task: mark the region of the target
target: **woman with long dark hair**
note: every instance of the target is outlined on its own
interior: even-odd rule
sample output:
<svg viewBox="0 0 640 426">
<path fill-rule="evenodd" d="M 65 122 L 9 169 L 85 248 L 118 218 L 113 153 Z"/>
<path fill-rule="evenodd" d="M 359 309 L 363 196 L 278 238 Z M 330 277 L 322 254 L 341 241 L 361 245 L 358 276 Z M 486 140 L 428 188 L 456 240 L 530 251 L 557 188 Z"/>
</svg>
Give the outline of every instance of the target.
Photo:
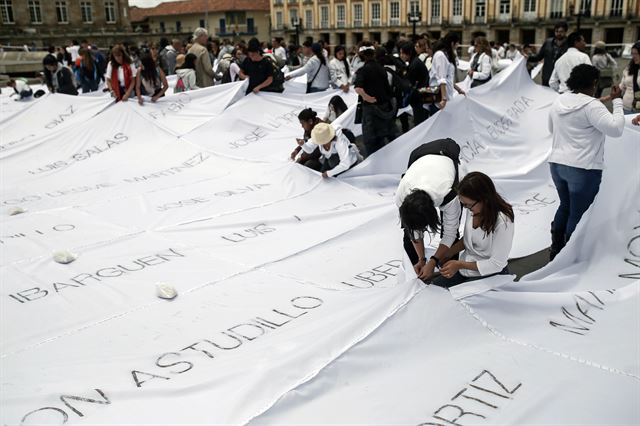
<svg viewBox="0 0 640 426">
<path fill-rule="evenodd" d="M 89 50 L 85 48 L 79 49 L 80 63 L 79 70 L 78 70 L 80 82 L 83 93 L 85 93 L 97 91 L 101 78 L 97 63 Z"/>
<path fill-rule="evenodd" d="M 631 49 L 631 60 L 628 65 L 624 70 L 622 79 L 620 85 L 623 95 L 623 105 L 625 114 L 635 113 L 640 112 L 640 42 L 636 42 Z"/>
<path fill-rule="evenodd" d="M 118 101 L 127 101 L 134 89 L 138 70 L 134 64 L 122 45 L 115 45 L 111 51 L 111 57 L 106 70 L 106 85 L 113 97 Z"/>
<path fill-rule="evenodd" d="M 492 51 L 488 40 L 482 36 L 477 36 L 474 41 L 474 48 L 475 53 L 471 59 L 470 68 L 468 72 L 469 77 L 472 79 L 471 86 L 473 88 L 485 84 L 491 79 L 492 57 Z"/>
<path fill-rule="evenodd" d="M 136 93 L 139 105 L 143 105 L 143 95 L 151 97 L 151 102 L 155 102 L 164 95 L 168 88 L 168 82 L 163 70 L 159 67 L 151 54 L 147 53 L 142 56 L 141 61 L 141 69 L 136 78 Z"/>
<path fill-rule="evenodd" d="M 286 80 L 306 74 L 307 76 L 307 93 L 320 92 L 326 90 L 329 86 L 330 77 L 328 65 L 325 57 L 324 56 L 322 46 L 318 43 L 313 43 L 311 47 L 313 54 L 306 63 L 305 65 L 300 68 L 293 71 L 286 75 Z"/>
<path fill-rule="evenodd" d="M 447 288 L 467 281 L 481 279 L 492 275 L 508 273 L 507 265 L 514 234 L 514 213 L 511 205 L 505 201 L 497 191 L 491 178 L 480 172 L 471 172 L 462 179 L 457 187 L 458 197 L 463 207 L 467 209 L 463 239 L 453 244 L 446 254 L 446 258 L 450 259 L 456 254 L 462 252 L 459 260 L 447 260 L 440 269 L 441 276 L 433 280 L 433 284 Z"/>
<path fill-rule="evenodd" d="M 341 96 L 335 95 L 330 99 L 327 110 L 322 120 L 327 123 L 331 123 L 347 110 L 348 108 Z"/>
<path fill-rule="evenodd" d="M 345 93 L 349 91 L 350 84 L 349 83 L 351 75 L 351 71 L 349 62 L 347 58 L 345 47 L 340 45 L 335 48 L 334 53 L 334 58 L 329 62 L 329 67 L 331 82 L 334 87 L 339 88 L 345 92 Z"/>
<path fill-rule="evenodd" d="M 465 93 L 455 85 L 455 74 L 457 57 L 455 52 L 459 44 L 459 37 L 456 33 L 450 32 L 442 39 L 437 42 L 434 48 L 434 52 L 430 74 L 430 81 L 429 85 L 435 90 L 439 90 L 441 98 L 434 110 L 444 109 L 448 101 L 452 99 L 454 90 L 458 91 L 461 95 Z"/>
<path fill-rule="evenodd" d="M 319 151 L 314 151 L 311 155 L 304 152 L 298 157 L 303 145 L 311 138 L 311 132 L 316 125 L 323 122 L 317 115 L 317 112 L 310 108 L 306 108 L 299 113 L 298 117 L 300 124 L 303 129 L 303 138 L 296 138 L 297 145 L 298 145 L 290 155 L 291 159 L 301 164 L 305 165 L 309 164 L 309 167 L 316 169 L 315 167 L 311 167 L 311 165 L 315 165 L 320 156 Z M 310 160 L 316 160 L 311 162 Z"/>
<path fill-rule="evenodd" d="M 425 121 L 428 117 L 428 112 L 423 106 L 423 102 L 421 96 L 417 90 L 418 89 L 427 87 L 429 83 L 429 72 L 424 62 L 420 60 L 414 47 L 414 43 L 407 42 L 400 45 L 400 58 L 409 65 L 406 70 L 405 78 L 411 83 L 412 90 L 409 96 L 409 103 L 412 108 L 414 121 L 414 125 L 416 126 Z"/>
</svg>

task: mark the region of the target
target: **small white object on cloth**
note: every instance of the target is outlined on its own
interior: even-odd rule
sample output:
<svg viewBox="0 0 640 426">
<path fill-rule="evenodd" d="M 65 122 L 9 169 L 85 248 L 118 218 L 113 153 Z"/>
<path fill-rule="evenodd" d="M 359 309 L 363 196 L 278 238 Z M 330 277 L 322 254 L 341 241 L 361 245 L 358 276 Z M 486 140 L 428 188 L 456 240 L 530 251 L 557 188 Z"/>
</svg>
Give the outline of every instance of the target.
<svg viewBox="0 0 640 426">
<path fill-rule="evenodd" d="M 53 258 L 55 262 L 62 264 L 67 264 L 72 262 L 76 260 L 77 259 L 77 255 L 69 251 L 65 250 L 61 250 L 59 251 L 55 251 L 53 254 Z"/>
<path fill-rule="evenodd" d="M 178 296 L 175 288 L 165 283 L 157 283 L 156 286 L 157 295 L 159 298 L 171 300 Z"/>
</svg>

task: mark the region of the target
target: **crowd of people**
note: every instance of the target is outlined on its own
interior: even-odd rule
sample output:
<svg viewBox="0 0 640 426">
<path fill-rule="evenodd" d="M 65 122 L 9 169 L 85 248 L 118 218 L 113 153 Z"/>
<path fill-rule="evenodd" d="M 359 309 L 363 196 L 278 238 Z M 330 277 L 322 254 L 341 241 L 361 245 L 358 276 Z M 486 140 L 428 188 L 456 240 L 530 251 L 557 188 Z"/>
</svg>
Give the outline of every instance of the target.
<svg viewBox="0 0 640 426">
<path fill-rule="evenodd" d="M 415 39 L 404 38 L 381 45 L 366 41 L 349 50 L 344 46 L 334 46 L 333 51 L 322 41 L 287 46 L 279 37 L 266 44 L 254 38 L 247 42 L 213 41 L 204 28 L 197 28 L 189 42 L 162 39 L 159 45 L 135 46 L 118 43 L 105 55 L 85 41 L 62 50 L 52 48 L 43 61 L 45 82 L 52 93 L 76 94 L 98 90 L 101 85 L 119 102 L 135 96 L 141 105 L 147 97 L 154 103 L 169 90 L 168 76 L 175 74 L 175 93 L 248 79 L 246 93 L 283 92 L 283 82 L 306 74 L 307 93 L 322 92 L 331 88 L 358 94 L 355 123 L 362 123 L 362 153 L 351 130 L 331 123 L 348 109 L 340 95 L 333 96 L 323 118 L 310 108 L 302 110 L 298 117 L 304 134 L 297 140 L 290 159 L 319 172 L 325 179 L 340 175 L 409 129 L 409 109 L 416 127 L 447 105 L 455 93 L 466 94 L 457 82 L 459 36 L 452 32 L 435 41 L 427 33 Z M 561 201 L 551 226 L 551 260 L 561 251 L 598 192 L 602 173 L 605 136 L 620 136 L 624 126 L 624 114 L 640 112 L 640 42 L 632 45 L 632 57 L 619 82 L 613 80 L 617 65 L 602 42 L 597 42 L 592 56 L 587 55 L 585 39 L 578 31 L 568 34 L 566 22 L 556 24 L 553 38 L 547 39 L 538 52 L 510 44 L 499 46 L 477 33 L 469 50 L 471 56 L 467 73 L 471 89 L 488 83 L 498 71 L 496 61 L 524 56 L 531 67 L 542 60 L 542 84 L 561 93 L 551 107 L 548 125 L 553 141 L 549 161 L 551 174 Z M 445 287 L 496 274 L 508 273 L 507 263 L 514 232 L 514 209 L 498 193 L 490 177 L 474 171 L 459 179 L 458 170 L 460 147 L 450 138 L 422 144 L 411 153 L 408 166 L 395 194 L 404 233 L 404 247 L 419 277 Z M 425 235 L 440 233 L 440 244 L 433 255 L 426 256 Z M 18 79 L 9 83 L 19 97 L 31 97 L 29 85 Z M 463 236 L 459 235 L 463 207 L 467 210 Z M 603 101 L 612 101 L 613 112 L 609 112 Z M 612 88 L 607 96 L 601 96 L 606 88 Z"/>
</svg>

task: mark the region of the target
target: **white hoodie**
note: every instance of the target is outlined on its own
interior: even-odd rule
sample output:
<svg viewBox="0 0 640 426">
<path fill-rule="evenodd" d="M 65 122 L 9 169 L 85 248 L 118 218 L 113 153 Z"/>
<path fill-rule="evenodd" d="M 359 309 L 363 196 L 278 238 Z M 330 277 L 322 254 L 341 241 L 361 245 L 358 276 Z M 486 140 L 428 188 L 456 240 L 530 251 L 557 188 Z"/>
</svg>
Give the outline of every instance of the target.
<svg viewBox="0 0 640 426">
<path fill-rule="evenodd" d="M 603 169 L 605 136 L 618 137 L 622 135 L 624 127 L 624 117 L 622 105 L 622 100 L 618 98 L 613 100 L 613 113 L 609 113 L 607 109 L 599 100 L 587 95 L 568 92 L 557 97 L 552 106 L 549 115 L 548 126 L 553 138 L 552 150 L 548 161 L 554 163 L 585 169 Z"/>
<path fill-rule="evenodd" d="M 176 74 L 178 79 L 182 79 L 182 81 L 185 87 L 184 91 L 194 90 L 199 88 L 196 84 L 196 74 L 195 70 L 188 68 L 183 69 L 176 69 Z"/>
</svg>

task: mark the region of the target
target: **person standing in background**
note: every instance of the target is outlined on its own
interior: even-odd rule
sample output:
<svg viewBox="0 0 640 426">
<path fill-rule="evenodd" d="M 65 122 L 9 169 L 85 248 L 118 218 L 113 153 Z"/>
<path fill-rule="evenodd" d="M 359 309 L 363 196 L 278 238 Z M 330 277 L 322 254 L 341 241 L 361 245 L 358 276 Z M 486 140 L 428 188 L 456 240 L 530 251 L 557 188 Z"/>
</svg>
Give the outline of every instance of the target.
<svg viewBox="0 0 640 426">
<path fill-rule="evenodd" d="M 209 87 L 213 85 L 214 74 L 212 65 L 207 47 L 208 33 L 206 29 L 200 27 L 195 30 L 193 34 L 193 44 L 187 53 L 193 53 L 196 57 L 196 83 L 199 88 Z"/>
<path fill-rule="evenodd" d="M 566 38 L 566 34 L 568 30 L 567 22 L 561 21 L 554 26 L 554 37 L 547 39 L 541 47 L 537 54 L 530 55 L 527 60 L 530 63 L 537 63 L 544 59 L 542 71 L 542 86 L 549 86 L 549 81 L 554 68 L 555 62 L 568 50 L 568 44 Z"/>
</svg>

